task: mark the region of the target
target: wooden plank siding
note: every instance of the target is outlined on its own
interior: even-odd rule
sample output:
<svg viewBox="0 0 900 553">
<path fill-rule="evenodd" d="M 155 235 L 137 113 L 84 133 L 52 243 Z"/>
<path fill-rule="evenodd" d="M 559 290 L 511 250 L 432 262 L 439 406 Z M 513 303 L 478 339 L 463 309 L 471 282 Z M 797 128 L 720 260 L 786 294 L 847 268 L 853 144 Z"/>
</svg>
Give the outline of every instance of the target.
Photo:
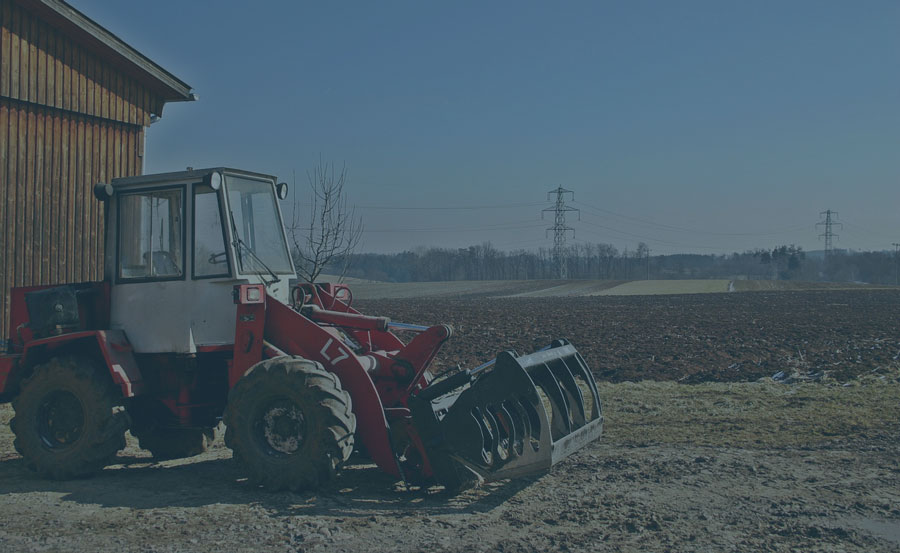
<svg viewBox="0 0 900 553">
<path fill-rule="evenodd" d="M 160 114 L 165 101 L 133 78 L 113 67 L 93 53 L 73 41 L 10 0 L 0 0 L 3 31 L 2 41 L 3 59 L 0 67 L 0 96 L 76 112 L 87 115 L 143 126 L 149 126 L 151 114 Z"/>
<path fill-rule="evenodd" d="M 137 147 L 142 143 L 143 127 L 99 119 L 0 97 L 0 188 L 3 192 L 0 202 L 0 283 L 4 291 L 0 304 L 4 317 L 2 321 L 3 336 L 7 335 L 9 289 L 14 286 L 76 282 L 103 279 L 103 205 L 93 197 L 93 184 L 141 173 L 142 159 Z"/>
<path fill-rule="evenodd" d="M 93 197 L 93 185 L 115 178 L 142 174 L 144 131 L 151 121 L 151 115 L 160 113 L 165 100 L 152 90 L 11 0 L 0 0 L 0 293 L 0 352 L 12 329 L 8 328 L 10 287 L 87 281 L 103 279 L 104 212 L 102 204 Z"/>
</svg>

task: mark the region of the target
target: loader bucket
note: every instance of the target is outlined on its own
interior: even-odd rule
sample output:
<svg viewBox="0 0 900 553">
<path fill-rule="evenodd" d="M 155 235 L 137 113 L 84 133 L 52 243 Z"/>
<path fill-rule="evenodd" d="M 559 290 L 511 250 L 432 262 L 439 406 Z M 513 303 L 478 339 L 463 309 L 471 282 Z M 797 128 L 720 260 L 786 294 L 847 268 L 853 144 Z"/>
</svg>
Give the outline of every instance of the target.
<svg viewBox="0 0 900 553">
<path fill-rule="evenodd" d="M 433 384 L 417 395 L 414 419 L 430 421 L 420 431 L 439 482 L 453 482 L 459 474 L 460 465 L 476 473 L 486 480 L 512 478 L 544 472 L 573 452 L 599 437 L 602 432 L 602 411 L 595 381 L 585 362 L 574 346 L 563 340 L 557 340 L 547 347 L 529 355 L 518 356 L 513 352 L 502 352 L 495 360 L 470 371 L 463 371 Z M 429 418 L 425 412 L 424 402 L 428 403 Z"/>
</svg>

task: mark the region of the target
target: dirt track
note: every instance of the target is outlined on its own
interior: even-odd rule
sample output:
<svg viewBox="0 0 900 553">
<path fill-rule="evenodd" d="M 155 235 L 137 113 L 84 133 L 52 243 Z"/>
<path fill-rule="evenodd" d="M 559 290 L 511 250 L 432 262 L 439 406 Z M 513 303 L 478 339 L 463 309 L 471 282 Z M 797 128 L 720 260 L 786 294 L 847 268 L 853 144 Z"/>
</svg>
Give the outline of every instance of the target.
<svg viewBox="0 0 900 553">
<path fill-rule="evenodd" d="M 889 355 L 887 362 L 843 376 L 846 386 L 833 379 L 792 384 L 763 382 L 681 384 L 673 382 L 601 383 L 607 429 L 603 438 L 572 457 L 551 474 L 529 481 L 501 482 L 451 497 L 438 490 L 407 489 L 357 459 L 333 485 L 315 494 L 267 493 L 249 487 L 235 472 L 220 441 L 211 451 L 191 459 L 155 464 L 131 441 L 117 464 L 93 479 L 65 482 L 42 481 L 29 472 L 14 451 L 7 424 L 12 413 L 9 406 L 0 407 L 0 551 L 420 551 L 618 551 L 898 551 L 900 542 L 900 372 Z M 813 311 L 850 300 L 869 307 L 833 333 L 834 338 L 857 337 L 870 348 L 878 331 L 873 307 L 894 299 L 831 296 L 825 299 L 799 298 Z M 670 319 L 672 332 L 710 323 L 696 321 L 728 312 L 714 297 L 705 313 L 701 302 L 689 310 L 695 319 Z M 603 309 L 628 320 L 642 309 L 641 304 L 631 309 Z M 496 347 L 502 336 L 497 331 L 478 348 Z M 622 339 L 608 348 L 628 352 L 629 345 Z"/>
<path fill-rule="evenodd" d="M 576 454 L 551 474 L 535 480 L 497 483 L 450 498 L 438 490 L 404 489 L 368 465 L 352 465 L 333 485 L 317 494 L 265 493 L 248 487 L 233 470 L 222 444 L 194 459 L 153 464 L 131 442 L 118 465 L 89 480 L 52 482 L 37 479 L 11 451 L 11 437 L 5 429 L 0 436 L 0 489 L 2 493 L 0 551 L 230 551 L 234 550 L 315 551 L 563 551 L 567 550 L 736 551 L 752 550 L 895 551 L 900 545 L 900 448 L 897 443 L 900 381 L 871 379 L 853 388 L 820 384 L 785 385 L 769 383 L 686 385 L 661 383 L 603 385 L 609 430 L 603 440 Z M 828 420 L 840 411 L 844 420 Z"/>
</svg>

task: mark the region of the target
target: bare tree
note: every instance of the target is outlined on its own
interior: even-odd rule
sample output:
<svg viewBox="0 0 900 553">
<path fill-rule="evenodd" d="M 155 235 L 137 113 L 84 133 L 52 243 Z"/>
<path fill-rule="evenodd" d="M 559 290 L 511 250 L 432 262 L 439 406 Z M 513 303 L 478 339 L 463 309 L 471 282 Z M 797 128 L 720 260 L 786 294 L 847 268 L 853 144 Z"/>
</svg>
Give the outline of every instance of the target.
<svg viewBox="0 0 900 553">
<path fill-rule="evenodd" d="M 347 169 L 345 163 L 336 174 L 334 163 L 325 163 L 321 158 L 312 172 L 307 172 L 311 198 L 308 224 L 302 223 L 300 203 L 295 196 L 290 233 L 296 256 L 296 268 L 298 276 L 310 282 L 315 282 L 327 265 L 340 267 L 340 277 L 343 278 L 349 268 L 351 256 L 359 244 L 363 230 L 362 221 L 353 207 L 348 207 L 344 186 L 347 179 Z"/>
</svg>

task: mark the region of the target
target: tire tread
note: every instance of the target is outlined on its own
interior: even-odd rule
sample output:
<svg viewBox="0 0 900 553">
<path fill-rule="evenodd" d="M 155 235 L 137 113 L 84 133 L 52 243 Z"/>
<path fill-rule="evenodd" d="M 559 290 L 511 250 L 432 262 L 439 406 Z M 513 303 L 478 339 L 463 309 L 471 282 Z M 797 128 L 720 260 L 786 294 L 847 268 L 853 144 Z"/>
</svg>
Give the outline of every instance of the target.
<svg viewBox="0 0 900 553">
<path fill-rule="evenodd" d="M 110 463 L 118 451 L 125 447 L 125 432 L 129 425 L 128 415 L 124 411 L 114 412 L 114 408 L 122 405 L 121 393 L 96 361 L 87 357 L 75 355 L 53 357 L 45 363 L 37 366 L 29 377 L 22 382 L 21 392 L 12 402 L 16 414 L 10 422 L 11 431 L 15 434 L 14 447 L 25 459 L 27 466 L 44 477 L 60 480 L 87 476 L 98 471 Z M 40 440 L 29 421 L 29 415 L 43 396 L 40 389 L 52 390 L 52 385 L 86 386 L 89 394 L 93 395 L 93 404 L 85 406 L 87 416 L 94 417 L 103 422 L 101 428 L 80 438 L 89 440 L 82 444 L 73 444 L 74 450 L 55 454 L 41 445 Z"/>
<path fill-rule="evenodd" d="M 286 489 L 297 491 L 315 488 L 334 477 L 353 450 L 356 419 L 353 413 L 350 395 L 340 387 L 340 380 L 318 363 L 297 357 L 279 357 L 260 362 L 253 367 L 238 381 L 229 394 L 229 400 L 225 415 L 225 445 L 232 449 L 234 460 L 251 481 L 272 491 Z M 304 411 L 311 410 L 307 414 L 319 422 L 319 431 L 311 450 L 311 454 L 306 457 L 289 458 L 285 463 L 272 461 L 253 444 L 248 431 L 253 404 L 280 393 L 305 401 Z"/>
</svg>

